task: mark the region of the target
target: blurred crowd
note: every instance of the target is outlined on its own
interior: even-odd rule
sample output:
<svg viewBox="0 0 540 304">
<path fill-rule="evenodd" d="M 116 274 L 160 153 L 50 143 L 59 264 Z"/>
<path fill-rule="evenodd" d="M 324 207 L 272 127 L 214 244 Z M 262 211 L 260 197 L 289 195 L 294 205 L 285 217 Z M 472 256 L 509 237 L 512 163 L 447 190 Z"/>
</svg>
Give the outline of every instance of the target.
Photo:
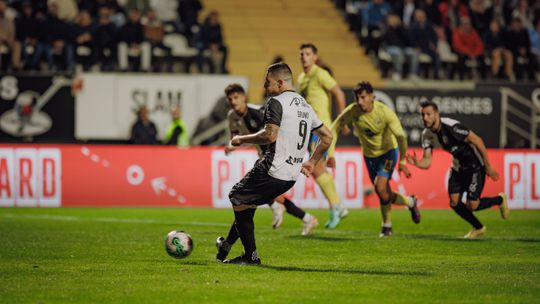
<svg viewBox="0 0 540 304">
<path fill-rule="evenodd" d="M 184 72 L 215 73 L 226 73 L 227 48 L 225 44 L 218 12 L 212 11 L 199 23 L 200 16 L 203 6 L 200 0 L 0 0 L 0 68 L 5 71 L 61 71 L 72 72 L 76 66 L 86 70 L 117 71 L 139 71 L 146 72 L 170 70 L 175 59 L 184 64 Z"/>
<path fill-rule="evenodd" d="M 421 76 L 433 78 L 458 78 L 506 79 L 513 81 L 520 79 L 535 80 L 539 71 L 540 53 L 540 0 L 365 0 L 335 1 L 345 12 L 351 28 L 356 33 L 367 53 L 377 59 L 385 76 L 390 76 L 395 80 L 399 80 L 403 77 L 417 78 Z"/>
</svg>

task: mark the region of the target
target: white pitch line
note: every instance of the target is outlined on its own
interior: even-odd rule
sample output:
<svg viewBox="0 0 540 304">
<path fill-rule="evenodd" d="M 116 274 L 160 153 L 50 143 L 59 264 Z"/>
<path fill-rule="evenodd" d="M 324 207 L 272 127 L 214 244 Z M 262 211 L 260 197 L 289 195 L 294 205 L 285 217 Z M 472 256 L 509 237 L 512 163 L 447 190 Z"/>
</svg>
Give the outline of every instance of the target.
<svg viewBox="0 0 540 304">
<path fill-rule="evenodd" d="M 149 219 L 129 219 L 109 217 L 83 217 L 73 216 L 51 215 L 46 214 L 40 215 L 29 215 L 27 214 L 23 215 L 17 214 L 7 213 L 2 215 L 2 217 L 7 218 L 39 219 L 45 220 L 64 221 L 83 221 L 98 222 L 121 223 L 131 223 L 154 224 L 180 225 L 203 226 L 208 226 L 229 227 L 230 224 L 211 222 L 204 222 L 194 221 L 190 222 L 172 221 L 165 221 Z"/>
</svg>

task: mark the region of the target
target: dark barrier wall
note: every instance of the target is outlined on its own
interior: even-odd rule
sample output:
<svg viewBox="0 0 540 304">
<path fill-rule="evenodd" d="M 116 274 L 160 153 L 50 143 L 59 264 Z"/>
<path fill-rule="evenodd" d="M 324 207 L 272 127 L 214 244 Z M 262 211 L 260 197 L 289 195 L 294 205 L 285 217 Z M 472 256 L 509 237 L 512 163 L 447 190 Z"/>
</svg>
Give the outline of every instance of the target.
<svg viewBox="0 0 540 304">
<path fill-rule="evenodd" d="M 460 121 L 482 137 L 488 147 L 497 148 L 501 146 L 501 101 L 504 95 L 509 104 L 515 104 L 506 92 L 503 88 L 512 90 L 518 94 L 522 95 L 526 102 L 532 105 L 536 95 L 540 95 L 540 85 L 490 85 L 484 84 L 479 86 L 474 90 L 448 90 L 426 89 L 375 89 L 376 99 L 386 103 L 397 113 L 408 136 L 409 146 L 420 146 L 421 134 L 423 126 L 419 110 L 420 103 L 425 100 L 432 100 L 438 104 L 442 115 Z M 530 128 L 530 122 L 509 113 L 507 117 L 508 121 L 525 129 Z M 506 147 L 516 147 L 512 144 L 520 142 L 520 138 L 514 132 L 507 131 Z M 353 135 L 340 136 L 339 145 L 355 145 L 359 144 Z M 352 88 L 346 88 L 347 103 L 355 102 Z M 522 112 L 527 113 L 526 106 Z M 516 104 L 518 108 L 523 105 Z"/>
<path fill-rule="evenodd" d="M 24 76 L 0 75 L 0 142 L 22 142 L 26 141 L 39 142 L 53 142 L 58 143 L 75 142 L 74 135 L 74 99 L 71 93 L 71 80 L 62 76 Z"/>
</svg>

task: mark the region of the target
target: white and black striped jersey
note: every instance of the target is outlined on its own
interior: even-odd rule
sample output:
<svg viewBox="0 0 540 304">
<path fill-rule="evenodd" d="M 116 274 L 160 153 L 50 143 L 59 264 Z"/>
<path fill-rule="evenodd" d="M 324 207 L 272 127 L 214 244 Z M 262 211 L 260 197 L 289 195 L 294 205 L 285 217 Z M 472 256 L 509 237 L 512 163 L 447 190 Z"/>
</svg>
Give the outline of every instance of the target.
<svg viewBox="0 0 540 304">
<path fill-rule="evenodd" d="M 264 126 L 264 113 L 265 109 L 264 107 L 248 104 L 247 111 L 242 117 L 232 110 L 230 110 L 228 114 L 229 128 L 232 136 L 239 135 L 245 135 L 255 133 L 262 129 Z M 265 145 L 255 145 L 258 151 L 260 158 L 264 153 L 268 146 Z"/>
<path fill-rule="evenodd" d="M 434 132 L 427 128 L 423 130 L 422 137 L 422 147 L 425 149 L 432 149 L 436 147 L 441 147 L 452 154 L 453 158 L 453 169 L 457 171 L 467 171 L 479 169 L 484 166 L 483 158 L 475 146 L 465 141 L 471 130 L 458 121 L 445 117 L 441 117 L 441 127 L 438 132 Z"/>
<path fill-rule="evenodd" d="M 295 181 L 300 173 L 302 163 L 306 161 L 307 149 L 309 142 L 311 132 L 319 128 L 323 125 L 311 107 L 302 96 L 293 91 L 286 91 L 278 95 L 273 97 L 268 100 L 265 107 L 264 124 L 274 124 L 279 126 L 279 130 L 277 140 L 273 143 L 269 145 L 262 158 L 257 162 L 255 166 L 265 171 L 271 176 L 277 179 L 288 181 Z"/>
</svg>

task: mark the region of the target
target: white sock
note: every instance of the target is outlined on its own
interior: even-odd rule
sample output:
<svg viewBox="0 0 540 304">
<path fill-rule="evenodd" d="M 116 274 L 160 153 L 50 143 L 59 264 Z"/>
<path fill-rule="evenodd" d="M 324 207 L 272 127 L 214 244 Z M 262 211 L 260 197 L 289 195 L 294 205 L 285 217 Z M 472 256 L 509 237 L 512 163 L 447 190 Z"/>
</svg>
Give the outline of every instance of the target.
<svg viewBox="0 0 540 304">
<path fill-rule="evenodd" d="M 391 223 L 387 224 L 385 224 L 383 223 L 382 227 L 389 228 L 393 227 L 392 226 L 392 224 Z"/>
<path fill-rule="evenodd" d="M 305 213 L 304 218 L 303 216 L 302 220 L 304 223 L 309 223 L 312 219 L 312 215 L 308 213 Z"/>
<path fill-rule="evenodd" d="M 414 206 L 414 202 L 411 196 L 407 196 L 407 205 L 410 209 L 411 208 Z"/>
<path fill-rule="evenodd" d="M 270 206 L 270 207 L 273 211 L 277 211 L 281 209 L 279 208 L 282 207 L 278 205 L 280 205 L 279 203 L 274 201 Z"/>
</svg>

